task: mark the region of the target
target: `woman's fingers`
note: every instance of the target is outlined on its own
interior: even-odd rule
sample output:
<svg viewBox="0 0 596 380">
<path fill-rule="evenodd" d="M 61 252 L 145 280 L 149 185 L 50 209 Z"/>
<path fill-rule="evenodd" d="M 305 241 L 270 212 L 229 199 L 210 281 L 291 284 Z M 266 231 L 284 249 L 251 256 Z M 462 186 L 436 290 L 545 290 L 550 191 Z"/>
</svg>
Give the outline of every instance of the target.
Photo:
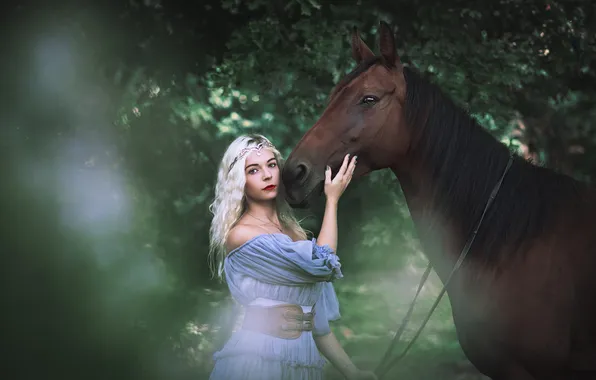
<svg viewBox="0 0 596 380">
<path fill-rule="evenodd" d="M 349 160 L 349 154 L 346 154 L 342 163 L 342 165 L 338 173 L 338 175 L 340 174 L 344 177 L 348 169 L 350 161 Z"/>
<path fill-rule="evenodd" d="M 350 162 L 350 164 L 347 170 L 347 183 L 349 183 L 351 181 L 353 174 L 354 173 L 357 161 L 357 157 L 355 155 Z"/>
<path fill-rule="evenodd" d="M 341 166 L 336 175 L 333 179 L 333 182 L 344 182 L 353 175 L 356 166 L 357 160 L 357 156 L 353 156 L 350 160 L 349 154 L 346 154 L 343 161 Z M 327 171 L 326 174 L 327 177 Z"/>
</svg>

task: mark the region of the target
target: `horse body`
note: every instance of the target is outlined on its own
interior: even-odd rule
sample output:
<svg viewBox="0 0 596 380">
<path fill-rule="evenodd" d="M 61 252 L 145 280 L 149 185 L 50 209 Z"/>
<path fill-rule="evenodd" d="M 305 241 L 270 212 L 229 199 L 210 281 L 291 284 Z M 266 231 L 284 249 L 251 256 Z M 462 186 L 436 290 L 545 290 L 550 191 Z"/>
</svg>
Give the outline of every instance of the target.
<svg viewBox="0 0 596 380">
<path fill-rule="evenodd" d="M 580 195 L 586 198 L 571 201 L 569 208 L 578 212 L 571 215 L 563 205 L 555 218 L 558 222 L 518 247 L 507 248 L 507 242 L 503 241 L 498 252 L 502 257 L 495 266 L 484 263 L 483 246 L 473 246 L 467 259 L 451 281 L 447 288 L 458 338 L 463 351 L 478 370 L 493 379 L 571 379 L 585 371 L 587 378 L 596 378 L 596 282 L 596 234 L 586 236 L 585 230 L 596 213 L 596 198 L 593 191 L 586 190 Z M 394 169 L 395 176 L 399 179 L 411 214 L 425 252 L 441 280 L 445 282 L 468 238 L 464 232 L 467 228 L 429 205 L 433 204 L 430 192 L 415 189 L 432 189 L 432 183 L 412 183 L 412 176 Z M 490 229 L 490 216 L 481 228 Z"/>
<path fill-rule="evenodd" d="M 596 379 L 596 230 L 592 220 L 596 213 L 596 191 L 588 185 L 515 157 L 491 206 L 487 211 L 475 241 L 464 262 L 447 286 L 459 342 L 468 359 L 483 373 L 495 380 L 523 380 Z M 355 177 L 383 168 L 390 168 L 399 180 L 424 250 L 441 280 L 445 282 L 482 213 L 510 158 L 510 152 L 438 89 L 401 64 L 396 54 L 393 36 L 387 25 L 381 23 L 380 56 L 375 56 L 355 32 L 352 38 L 352 52 L 359 65 L 332 90 L 328 106 L 314 126 L 305 134 L 287 159 L 282 175 L 288 201 L 295 207 L 304 207 L 321 186 L 326 165 L 337 171 L 345 154 L 352 153 L 359 156 Z"/>
</svg>

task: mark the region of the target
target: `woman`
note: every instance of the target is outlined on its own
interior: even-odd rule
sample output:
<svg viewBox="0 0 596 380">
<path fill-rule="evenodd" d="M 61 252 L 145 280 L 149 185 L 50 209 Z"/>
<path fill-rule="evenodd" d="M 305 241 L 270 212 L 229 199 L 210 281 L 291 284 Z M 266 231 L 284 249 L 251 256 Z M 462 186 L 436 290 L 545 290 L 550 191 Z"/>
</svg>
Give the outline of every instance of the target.
<svg viewBox="0 0 596 380">
<path fill-rule="evenodd" d="M 279 191 L 282 160 L 280 154 L 266 138 L 260 135 L 239 136 L 225 152 L 219 170 L 214 201 L 210 207 L 213 214 L 210 257 L 214 274 L 226 280 L 233 297 L 245 307 L 245 315 L 241 329 L 235 332 L 222 349 L 214 354 L 215 366 L 209 379 L 244 380 L 252 379 L 267 380 L 297 379 L 308 380 L 322 379 L 325 361 L 321 353 L 348 379 L 375 379 L 374 374 L 356 369 L 330 329 L 329 321 L 339 318 L 339 305 L 331 281 L 342 277 L 339 260 L 335 252 L 337 244 L 337 226 L 336 213 L 338 200 L 349 183 L 356 164 L 356 158 L 345 157 L 343 164 L 335 178 L 331 179 L 331 169 L 327 168 L 325 175 L 326 210 L 318 239 L 307 240 L 306 235 Z"/>
</svg>

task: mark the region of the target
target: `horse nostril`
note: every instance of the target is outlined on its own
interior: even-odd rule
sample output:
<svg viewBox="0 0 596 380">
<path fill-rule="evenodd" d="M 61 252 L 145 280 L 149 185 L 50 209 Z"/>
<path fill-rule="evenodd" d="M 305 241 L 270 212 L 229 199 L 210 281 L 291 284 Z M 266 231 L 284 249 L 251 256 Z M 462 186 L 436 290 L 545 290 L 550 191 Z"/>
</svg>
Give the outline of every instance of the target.
<svg viewBox="0 0 596 380">
<path fill-rule="evenodd" d="M 296 182 L 301 183 L 307 178 L 308 170 L 307 166 L 305 164 L 301 163 L 296 166 L 295 173 L 295 178 Z"/>
</svg>

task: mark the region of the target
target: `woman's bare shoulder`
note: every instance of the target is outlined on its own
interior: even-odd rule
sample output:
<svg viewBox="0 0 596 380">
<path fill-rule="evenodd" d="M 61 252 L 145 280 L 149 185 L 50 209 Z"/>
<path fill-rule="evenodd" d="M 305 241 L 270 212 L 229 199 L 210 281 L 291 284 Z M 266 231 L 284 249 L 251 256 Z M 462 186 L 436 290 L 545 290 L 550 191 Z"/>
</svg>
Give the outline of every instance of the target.
<svg viewBox="0 0 596 380">
<path fill-rule="evenodd" d="M 238 224 L 229 231 L 226 241 L 226 250 L 228 253 L 244 244 L 259 235 L 263 234 L 263 230 L 257 226 L 246 224 Z"/>
</svg>

